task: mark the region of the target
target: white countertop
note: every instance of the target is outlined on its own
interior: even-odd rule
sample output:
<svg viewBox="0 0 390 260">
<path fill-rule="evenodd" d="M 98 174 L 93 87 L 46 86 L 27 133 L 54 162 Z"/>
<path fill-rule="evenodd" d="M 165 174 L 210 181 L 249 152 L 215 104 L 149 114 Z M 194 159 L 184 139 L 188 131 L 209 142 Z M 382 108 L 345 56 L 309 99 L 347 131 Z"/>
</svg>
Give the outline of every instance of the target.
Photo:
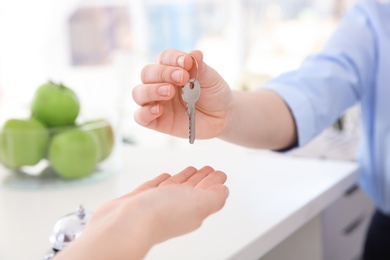
<svg viewBox="0 0 390 260">
<path fill-rule="evenodd" d="M 126 145 L 123 149 L 124 166 L 123 171 L 107 179 L 83 185 L 41 190 L 23 190 L 0 186 L 0 260 L 10 260 L 41 259 L 50 246 L 48 239 L 55 222 L 59 217 L 76 210 L 81 203 L 91 211 L 105 201 L 125 193 L 145 181 L 163 172 L 174 174 L 190 165 L 197 167 L 209 165 L 228 174 L 227 186 L 230 190 L 230 195 L 224 208 L 208 218 L 198 230 L 189 234 L 175 238 L 155 246 L 145 259 L 171 260 L 180 259 L 209 260 L 230 259 L 235 260 L 258 259 L 340 197 L 347 188 L 357 181 L 357 165 L 353 163 L 295 158 L 282 155 L 274 155 L 267 152 L 247 149 L 215 140 L 202 141 L 196 140 L 195 145 L 167 148 L 149 148 Z M 3 170 L 0 174 L 0 180 L 6 176 Z"/>
</svg>

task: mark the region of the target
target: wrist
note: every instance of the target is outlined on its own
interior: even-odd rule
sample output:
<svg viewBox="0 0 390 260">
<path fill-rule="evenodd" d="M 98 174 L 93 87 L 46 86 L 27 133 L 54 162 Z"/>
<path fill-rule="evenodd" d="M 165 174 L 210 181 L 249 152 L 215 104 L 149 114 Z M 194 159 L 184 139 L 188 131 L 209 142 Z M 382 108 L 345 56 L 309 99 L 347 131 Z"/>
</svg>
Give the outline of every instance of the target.
<svg viewBox="0 0 390 260">
<path fill-rule="evenodd" d="M 153 229 L 153 219 L 148 215 L 146 211 L 140 210 L 134 207 L 135 210 L 128 212 L 118 212 L 118 218 L 111 218 L 109 222 L 103 224 L 102 222 L 94 223 L 86 227 L 85 231 L 68 247 L 57 255 L 56 260 L 68 259 L 77 260 L 91 259 L 98 260 L 116 260 L 135 259 L 133 260 L 143 259 L 154 244 Z"/>
<path fill-rule="evenodd" d="M 236 111 L 239 109 L 239 105 L 236 105 L 239 103 L 240 95 L 242 94 L 241 92 L 232 90 L 231 93 L 231 101 L 226 110 L 224 123 L 220 134 L 218 137 L 223 140 L 230 141 L 232 141 L 231 140 L 230 136 L 235 134 L 231 132 L 234 132 L 238 125 L 237 115 L 239 115 L 239 111 Z"/>
</svg>

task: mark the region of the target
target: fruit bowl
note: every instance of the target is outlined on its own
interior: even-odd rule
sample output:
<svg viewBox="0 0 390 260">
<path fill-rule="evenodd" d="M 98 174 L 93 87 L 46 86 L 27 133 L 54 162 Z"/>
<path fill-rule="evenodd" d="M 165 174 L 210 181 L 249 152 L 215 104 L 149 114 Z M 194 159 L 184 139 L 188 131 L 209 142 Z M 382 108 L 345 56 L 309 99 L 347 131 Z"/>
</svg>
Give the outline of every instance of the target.
<svg viewBox="0 0 390 260">
<path fill-rule="evenodd" d="M 0 134 L 0 162 L 7 175 L 3 180 L 4 185 L 23 188 L 35 188 L 59 186 L 84 183 L 110 177 L 118 168 L 118 142 L 113 125 L 108 119 L 98 119 L 81 123 L 71 127 L 53 128 L 45 128 L 33 119 L 7 119 L 3 125 Z"/>
<path fill-rule="evenodd" d="M 31 107 L 20 111 L 12 110 L 12 113 L 3 113 L 0 123 L 0 164 L 7 175 L 2 180 L 2 184 L 10 187 L 21 188 L 30 188 L 55 187 L 73 184 L 79 184 L 104 179 L 119 170 L 118 148 L 119 140 L 116 133 L 117 120 L 113 114 L 109 114 L 108 109 L 103 110 L 88 108 L 81 109 L 77 97 L 68 87 L 65 93 L 65 107 L 58 107 L 64 99 L 58 100 L 64 94 L 63 90 L 64 86 L 59 87 L 53 83 L 49 83 L 49 88 L 46 84 L 42 85 L 49 89 L 50 93 L 58 96 L 54 103 L 48 104 L 46 96 L 42 101 L 37 98 L 42 88 L 38 89 Z M 48 91 L 42 93 L 46 95 Z"/>
</svg>

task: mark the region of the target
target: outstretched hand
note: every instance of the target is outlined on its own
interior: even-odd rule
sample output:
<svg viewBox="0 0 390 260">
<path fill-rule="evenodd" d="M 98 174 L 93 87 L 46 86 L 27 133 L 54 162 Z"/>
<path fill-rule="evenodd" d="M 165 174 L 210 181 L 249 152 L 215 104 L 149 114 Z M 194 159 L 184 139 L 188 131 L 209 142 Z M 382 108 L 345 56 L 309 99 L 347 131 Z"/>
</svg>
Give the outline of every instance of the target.
<svg viewBox="0 0 390 260">
<path fill-rule="evenodd" d="M 226 180 L 226 174 L 220 171 L 216 171 L 211 167 L 207 166 L 198 170 L 193 167 L 189 167 L 177 174 L 172 176 L 166 173 L 162 174 L 151 180 L 146 182 L 131 192 L 104 204 L 90 218 L 81 236 L 77 239 L 71 245 L 58 255 L 58 259 L 142 259 L 152 246 L 170 238 L 188 233 L 198 228 L 206 217 L 222 208 L 228 196 L 228 189 L 224 184 Z"/>
</svg>

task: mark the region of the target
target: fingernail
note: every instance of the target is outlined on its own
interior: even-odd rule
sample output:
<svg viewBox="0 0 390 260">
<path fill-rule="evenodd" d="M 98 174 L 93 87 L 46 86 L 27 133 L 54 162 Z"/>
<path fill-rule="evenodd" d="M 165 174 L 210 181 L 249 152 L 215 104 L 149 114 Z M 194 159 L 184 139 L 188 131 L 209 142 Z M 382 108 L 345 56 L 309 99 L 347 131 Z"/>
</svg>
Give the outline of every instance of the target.
<svg viewBox="0 0 390 260">
<path fill-rule="evenodd" d="M 180 67 L 184 67 L 184 62 L 185 56 L 183 55 L 184 56 L 179 56 L 177 60 L 177 62 Z"/>
<path fill-rule="evenodd" d="M 177 70 L 172 73 L 172 78 L 174 81 L 179 83 L 182 82 L 182 76 L 183 74 L 181 70 Z"/>
<path fill-rule="evenodd" d="M 158 94 L 160 94 L 162 96 L 169 96 L 170 92 L 170 86 L 168 85 L 164 85 L 160 86 L 157 90 Z"/>
<path fill-rule="evenodd" d="M 159 104 L 157 104 L 155 105 L 150 108 L 150 112 L 153 114 L 158 114 L 159 112 Z"/>
</svg>

